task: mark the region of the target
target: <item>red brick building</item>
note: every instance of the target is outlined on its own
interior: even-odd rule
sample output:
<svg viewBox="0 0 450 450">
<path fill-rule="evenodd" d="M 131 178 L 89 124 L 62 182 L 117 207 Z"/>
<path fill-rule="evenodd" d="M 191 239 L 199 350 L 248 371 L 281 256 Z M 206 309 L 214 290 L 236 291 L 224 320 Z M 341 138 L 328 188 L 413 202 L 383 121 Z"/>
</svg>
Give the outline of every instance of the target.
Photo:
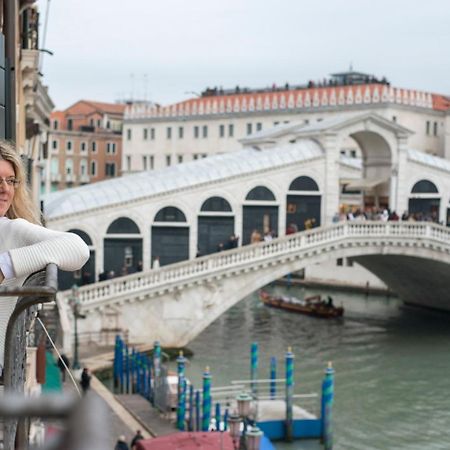
<svg viewBox="0 0 450 450">
<path fill-rule="evenodd" d="M 121 173 L 122 135 L 123 112 L 125 108 L 124 104 L 103 103 L 85 100 L 81 100 L 63 111 L 55 111 L 51 114 L 50 121 L 51 128 L 48 139 L 49 149 L 42 182 L 42 192 L 49 192 L 99 181 L 117 176 Z"/>
</svg>

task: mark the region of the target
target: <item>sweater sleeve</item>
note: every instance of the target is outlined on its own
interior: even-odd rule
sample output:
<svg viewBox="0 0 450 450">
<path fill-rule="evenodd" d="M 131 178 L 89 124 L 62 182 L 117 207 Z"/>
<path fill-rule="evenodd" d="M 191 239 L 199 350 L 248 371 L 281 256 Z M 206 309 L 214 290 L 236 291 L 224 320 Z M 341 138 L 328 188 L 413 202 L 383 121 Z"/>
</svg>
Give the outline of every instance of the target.
<svg viewBox="0 0 450 450">
<path fill-rule="evenodd" d="M 16 219 L 13 228 L 13 230 L 22 246 L 15 248 L 9 250 L 16 277 L 25 276 L 43 269 L 48 263 L 54 263 L 61 269 L 67 271 L 72 271 L 80 269 L 89 258 L 89 249 L 82 239 L 77 235 L 73 233 L 55 231 L 47 229 L 41 226 L 32 224 L 22 219 Z"/>
</svg>

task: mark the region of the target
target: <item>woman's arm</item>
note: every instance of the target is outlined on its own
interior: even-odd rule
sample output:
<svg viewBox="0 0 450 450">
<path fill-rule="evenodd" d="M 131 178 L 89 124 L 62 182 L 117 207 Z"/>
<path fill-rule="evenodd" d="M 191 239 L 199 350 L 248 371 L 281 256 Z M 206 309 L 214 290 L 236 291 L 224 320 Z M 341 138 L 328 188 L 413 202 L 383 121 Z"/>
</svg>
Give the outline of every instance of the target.
<svg viewBox="0 0 450 450">
<path fill-rule="evenodd" d="M 12 224 L 12 232 L 20 238 L 21 247 L 9 249 L 9 252 L 16 277 L 28 275 L 42 269 L 49 263 L 55 263 L 61 270 L 72 271 L 80 269 L 86 262 L 89 258 L 89 249 L 82 239 L 77 235 L 73 233 L 55 231 L 47 229 L 41 226 L 32 224 L 22 219 L 15 219 Z"/>
</svg>

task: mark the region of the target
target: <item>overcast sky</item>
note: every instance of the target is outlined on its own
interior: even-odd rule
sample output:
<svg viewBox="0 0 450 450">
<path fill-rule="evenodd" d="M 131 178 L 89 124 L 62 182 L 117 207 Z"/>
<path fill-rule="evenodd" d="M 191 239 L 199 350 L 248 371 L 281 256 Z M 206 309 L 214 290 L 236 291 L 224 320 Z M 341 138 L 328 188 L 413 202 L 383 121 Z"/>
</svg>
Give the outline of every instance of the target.
<svg viewBox="0 0 450 450">
<path fill-rule="evenodd" d="M 277 84 L 300 84 L 310 79 L 320 79 L 332 72 L 347 70 L 352 62 L 354 70 L 385 76 L 396 86 L 419 89 L 450 95 L 450 4 L 448 0 L 207 0 L 53 0 L 39 0 L 42 26 L 50 3 L 46 42 L 42 44 L 43 30 L 41 25 L 41 45 L 54 52 L 54 56 L 45 55 L 43 65 L 44 81 L 57 108 L 62 109 L 80 99 L 112 102 L 120 98 L 145 98 L 164 104 L 185 99 L 209 86 L 236 87 L 262 87 Z"/>
</svg>

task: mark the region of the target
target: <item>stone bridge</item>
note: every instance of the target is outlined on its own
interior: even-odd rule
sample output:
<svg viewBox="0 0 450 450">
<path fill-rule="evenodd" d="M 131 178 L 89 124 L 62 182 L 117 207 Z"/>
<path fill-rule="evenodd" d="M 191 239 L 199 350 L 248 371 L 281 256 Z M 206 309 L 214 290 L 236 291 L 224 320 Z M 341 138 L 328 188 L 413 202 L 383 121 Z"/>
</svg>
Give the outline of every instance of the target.
<svg viewBox="0 0 450 450">
<path fill-rule="evenodd" d="M 314 229 L 278 238 L 272 241 L 250 245 L 163 267 L 85 286 L 79 289 L 80 311 L 88 317 L 78 323 L 80 332 L 97 332 L 115 328 L 128 329 L 131 342 L 151 342 L 158 339 L 165 346 L 184 346 L 228 309 L 247 296 L 269 283 L 287 274 L 304 268 L 309 265 L 339 258 L 351 258 L 375 274 L 407 303 L 450 311 L 450 228 L 427 222 L 377 222 L 353 221 Z M 57 299 L 64 332 L 64 350 L 70 353 L 72 331 L 72 317 L 68 304 L 71 291 L 59 292 Z"/>
</svg>

